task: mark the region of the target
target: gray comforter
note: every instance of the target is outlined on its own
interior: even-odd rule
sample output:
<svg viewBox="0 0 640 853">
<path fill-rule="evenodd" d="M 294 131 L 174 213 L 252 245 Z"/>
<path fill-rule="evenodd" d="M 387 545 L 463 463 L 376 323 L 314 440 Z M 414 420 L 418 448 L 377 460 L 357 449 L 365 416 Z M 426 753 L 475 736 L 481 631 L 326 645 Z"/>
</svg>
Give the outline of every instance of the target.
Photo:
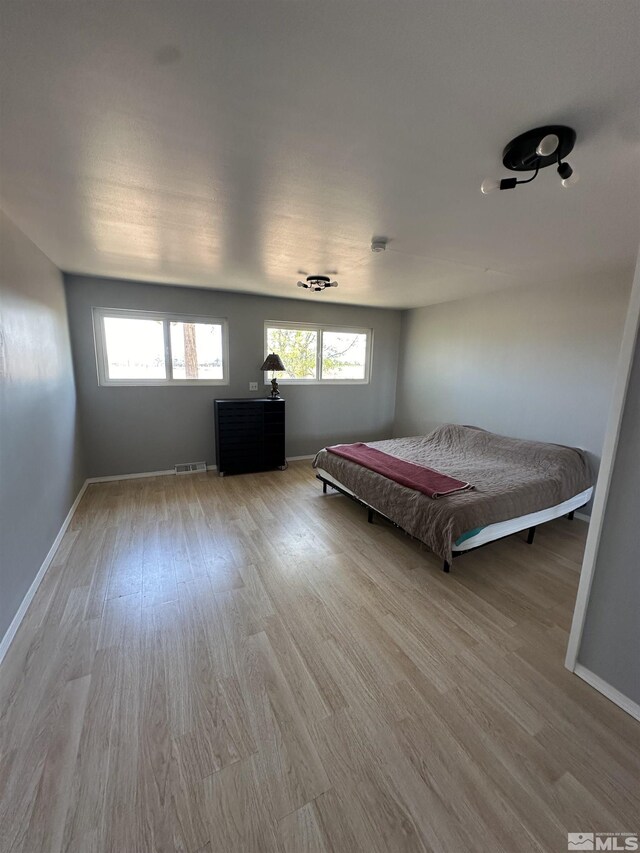
<svg viewBox="0 0 640 853">
<path fill-rule="evenodd" d="M 474 427 L 447 424 L 436 429 L 428 435 L 370 442 L 369 446 L 471 483 L 475 488 L 435 500 L 324 449 L 316 455 L 312 466 L 322 468 L 361 499 L 423 542 L 442 559 L 451 560 L 453 544 L 462 534 L 472 530 L 554 506 L 592 486 L 592 476 L 586 456 L 581 450 L 564 446 L 505 437 Z"/>
</svg>

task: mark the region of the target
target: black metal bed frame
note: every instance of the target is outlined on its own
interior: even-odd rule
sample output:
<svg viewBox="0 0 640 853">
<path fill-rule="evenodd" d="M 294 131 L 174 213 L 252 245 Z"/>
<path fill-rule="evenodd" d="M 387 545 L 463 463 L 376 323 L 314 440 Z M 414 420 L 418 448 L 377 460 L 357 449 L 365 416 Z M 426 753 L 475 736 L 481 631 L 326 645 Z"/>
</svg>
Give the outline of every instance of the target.
<svg viewBox="0 0 640 853">
<path fill-rule="evenodd" d="M 323 494 L 326 494 L 328 486 L 367 509 L 367 521 L 372 524 L 376 515 L 388 522 L 411 538 L 417 541 L 421 541 L 407 532 L 396 522 L 358 498 L 354 495 L 341 488 L 334 483 L 316 474 L 316 479 L 323 483 Z M 478 546 L 461 551 L 452 551 L 452 557 L 455 558 L 474 551 L 501 539 L 516 534 L 511 533 Z M 527 537 L 527 544 L 532 546 L 534 539 L 537 525 L 528 528 Z M 447 560 L 444 560 L 443 566 L 443 570 L 446 574 L 450 572 L 451 566 Z M 573 520 L 575 510 L 571 510 L 567 516 L 567 520 Z"/>
</svg>

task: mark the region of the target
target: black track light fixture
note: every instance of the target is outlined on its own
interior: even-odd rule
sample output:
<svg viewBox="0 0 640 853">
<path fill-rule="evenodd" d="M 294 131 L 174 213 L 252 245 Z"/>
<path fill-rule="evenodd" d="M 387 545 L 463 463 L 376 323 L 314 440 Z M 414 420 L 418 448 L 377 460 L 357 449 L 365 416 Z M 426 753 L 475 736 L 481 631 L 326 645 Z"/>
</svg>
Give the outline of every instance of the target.
<svg viewBox="0 0 640 853">
<path fill-rule="evenodd" d="M 560 125 L 551 125 L 531 130 L 519 135 L 509 142 L 503 152 L 503 166 L 513 172 L 533 172 L 532 176 L 524 180 L 520 180 L 516 177 L 497 180 L 486 178 L 481 185 L 481 191 L 486 194 L 495 190 L 513 189 L 519 184 L 532 183 L 541 169 L 551 165 L 556 165 L 563 187 L 570 187 L 578 181 L 577 172 L 564 160 L 573 149 L 576 139 L 576 133 L 572 128 Z"/>
</svg>

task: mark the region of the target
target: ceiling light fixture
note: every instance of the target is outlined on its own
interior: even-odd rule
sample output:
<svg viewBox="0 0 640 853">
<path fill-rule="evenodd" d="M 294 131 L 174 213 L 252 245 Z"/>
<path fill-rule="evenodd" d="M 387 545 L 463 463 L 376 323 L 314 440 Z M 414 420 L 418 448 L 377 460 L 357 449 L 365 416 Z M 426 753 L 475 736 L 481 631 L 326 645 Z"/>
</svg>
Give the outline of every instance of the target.
<svg viewBox="0 0 640 853">
<path fill-rule="evenodd" d="M 338 281 L 331 281 L 330 277 L 326 275 L 308 275 L 305 281 L 298 281 L 296 286 L 311 290 L 315 292 L 319 292 L 331 287 L 338 287 Z"/>
<path fill-rule="evenodd" d="M 524 180 L 519 180 L 514 177 L 499 180 L 488 178 L 481 183 L 481 193 L 486 194 L 495 190 L 503 190 L 515 188 L 519 184 L 530 183 L 537 177 L 539 170 L 551 165 L 557 165 L 557 171 L 561 178 L 563 187 L 570 187 L 578 181 L 577 172 L 564 160 L 573 149 L 576 139 L 576 132 L 570 127 L 553 125 L 534 129 L 516 137 L 508 143 L 503 152 L 503 166 L 513 172 L 533 172 L 532 176 Z"/>
<path fill-rule="evenodd" d="M 559 164 L 557 171 L 560 176 L 563 187 L 567 188 L 574 185 L 579 179 L 578 173 L 568 163 L 564 162 Z"/>
<path fill-rule="evenodd" d="M 536 149 L 536 155 L 545 157 L 552 155 L 557 150 L 559 143 L 559 137 L 555 134 L 548 134 L 542 138 Z"/>
</svg>

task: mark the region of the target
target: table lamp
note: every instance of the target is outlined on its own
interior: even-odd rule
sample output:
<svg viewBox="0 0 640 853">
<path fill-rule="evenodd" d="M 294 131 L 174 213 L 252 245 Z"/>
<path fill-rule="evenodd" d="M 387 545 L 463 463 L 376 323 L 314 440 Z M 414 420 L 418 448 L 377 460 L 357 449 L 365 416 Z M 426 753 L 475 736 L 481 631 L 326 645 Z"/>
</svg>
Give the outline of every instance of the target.
<svg viewBox="0 0 640 853">
<path fill-rule="evenodd" d="M 284 365 L 279 355 L 271 352 L 266 358 L 261 368 L 262 371 L 286 371 Z M 272 389 L 271 392 L 271 399 L 279 399 L 279 392 L 277 380 L 274 374 L 271 380 Z"/>
</svg>

